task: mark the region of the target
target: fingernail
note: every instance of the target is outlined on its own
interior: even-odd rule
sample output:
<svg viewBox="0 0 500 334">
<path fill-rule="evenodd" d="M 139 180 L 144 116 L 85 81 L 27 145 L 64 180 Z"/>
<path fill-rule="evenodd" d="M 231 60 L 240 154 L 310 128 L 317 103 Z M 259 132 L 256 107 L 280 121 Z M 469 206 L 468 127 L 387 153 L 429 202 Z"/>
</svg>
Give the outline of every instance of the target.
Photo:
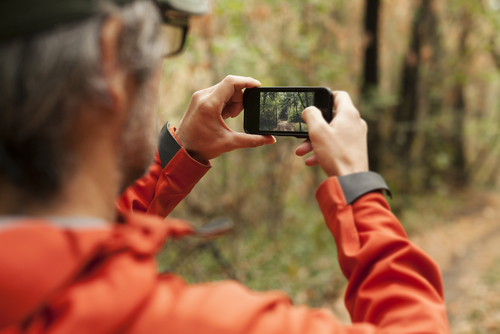
<svg viewBox="0 0 500 334">
<path fill-rule="evenodd" d="M 276 140 L 272 142 L 268 142 L 264 145 L 271 145 L 276 143 Z"/>
</svg>

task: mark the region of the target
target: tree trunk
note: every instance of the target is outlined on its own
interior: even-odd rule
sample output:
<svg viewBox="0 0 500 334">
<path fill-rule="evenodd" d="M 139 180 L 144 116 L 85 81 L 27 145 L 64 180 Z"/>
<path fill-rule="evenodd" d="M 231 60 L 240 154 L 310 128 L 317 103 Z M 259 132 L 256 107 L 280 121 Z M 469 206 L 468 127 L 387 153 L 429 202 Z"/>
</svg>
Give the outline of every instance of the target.
<svg viewBox="0 0 500 334">
<path fill-rule="evenodd" d="M 298 95 L 300 102 L 302 106 L 302 109 L 305 109 L 306 108 L 306 104 L 305 106 L 304 103 L 300 95 L 300 93 L 298 93 Z M 303 132 L 302 131 L 301 125 L 302 121 L 302 120 L 301 116 L 302 115 L 298 116 L 299 124 L 299 131 Z M 306 95 L 307 98 L 307 92 L 303 93 Z"/>
<path fill-rule="evenodd" d="M 298 96 L 301 103 L 303 109 L 307 108 L 306 107 L 306 105 L 304 105 L 304 103 L 300 95 L 300 93 L 298 93 Z M 303 94 L 307 95 L 307 91 L 306 93 Z"/>
<path fill-rule="evenodd" d="M 277 126 L 279 121 L 278 120 L 278 107 L 276 104 L 275 110 L 275 114 L 276 118 L 275 116 L 276 122 L 275 127 Z"/>
<path fill-rule="evenodd" d="M 365 96 L 369 94 L 371 90 L 376 89 L 379 84 L 379 70 L 378 61 L 379 57 L 378 46 L 378 31 L 380 11 L 380 0 L 365 0 L 365 8 L 364 25 L 365 35 L 368 40 L 366 44 L 363 72 L 362 94 Z"/>
<path fill-rule="evenodd" d="M 407 161 L 409 160 L 409 150 L 413 141 L 415 131 L 412 128 L 415 122 L 418 108 L 418 99 L 417 95 L 420 76 L 419 75 L 421 41 L 420 26 L 422 23 L 422 10 L 425 0 L 415 15 L 412 31 L 412 37 L 410 47 L 407 53 L 402 73 L 402 81 L 400 94 L 400 103 L 396 111 L 395 118 L 396 125 L 394 128 L 394 136 L 395 140 L 398 145 L 396 152 L 401 158 Z"/>
<path fill-rule="evenodd" d="M 464 143 L 464 130 L 465 110 L 464 87 L 463 83 L 458 83 L 455 88 L 453 111 L 453 124 L 452 135 L 450 141 L 451 147 L 451 167 L 453 171 L 451 176 L 453 177 L 456 186 L 463 187 L 467 185 L 468 181 L 468 177 L 466 167 L 466 161 L 464 151 L 465 150 Z"/>
<path fill-rule="evenodd" d="M 407 53 L 402 73 L 402 81 L 399 102 L 394 118 L 395 122 L 393 134 L 396 158 L 401 163 L 402 171 L 401 179 L 407 180 L 400 190 L 404 192 L 409 192 L 420 189 L 431 187 L 436 171 L 435 163 L 437 155 L 441 153 L 444 148 L 441 142 L 443 134 L 433 127 L 431 120 L 436 120 L 442 109 L 442 97 L 432 92 L 442 91 L 443 80 L 440 71 L 440 60 L 443 56 L 441 48 L 438 19 L 434 4 L 436 0 L 422 0 L 415 14 L 413 23 L 410 47 Z"/>
<path fill-rule="evenodd" d="M 263 106 L 266 107 L 266 100 L 268 92 L 263 92 Z M 264 111 L 265 113 L 265 108 Z"/>
<path fill-rule="evenodd" d="M 452 177 L 453 177 L 456 186 L 463 187 L 467 185 L 468 181 L 468 174 L 465 155 L 464 130 L 464 126 L 466 110 L 464 94 L 464 88 L 465 82 L 461 79 L 457 81 L 454 90 L 453 115 L 453 127 L 450 141 L 451 151 L 451 165 L 453 169 Z M 458 62 L 461 71 L 465 72 L 467 67 L 463 65 L 468 63 L 467 41 L 471 27 L 471 20 L 468 13 L 464 13 L 462 21 L 461 19 L 462 27 L 458 52 L 459 56 Z M 465 78 L 468 76 L 464 75 L 462 76 Z"/>
<path fill-rule="evenodd" d="M 365 0 L 365 6 L 364 27 L 366 42 L 363 70 L 363 75 L 361 93 L 363 104 L 367 109 L 373 107 L 373 100 L 376 96 L 379 84 L 379 30 L 380 4 L 380 0 Z M 380 111 L 374 108 L 366 113 L 365 119 L 369 127 L 368 138 L 369 161 L 370 169 L 375 170 L 380 170 L 382 148 L 381 138 L 379 128 L 379 119 Z"/>
</svg>

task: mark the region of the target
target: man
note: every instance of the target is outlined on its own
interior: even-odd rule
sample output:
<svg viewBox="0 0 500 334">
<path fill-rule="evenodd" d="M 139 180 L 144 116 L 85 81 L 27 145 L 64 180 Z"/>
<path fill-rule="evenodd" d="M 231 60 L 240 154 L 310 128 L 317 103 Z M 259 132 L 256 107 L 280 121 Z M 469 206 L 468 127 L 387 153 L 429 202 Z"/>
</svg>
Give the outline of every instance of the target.
<svg viewBox="0 0 500 334">
<path fill-rule="evenodd" d="M 291 132 L 295 131 L 293 127 L 289 122 L 288 124 L 288 116 L 285 110 L 282 110 L 279 118 L 280 122 L 278 123 L 277 127 L 272 130 L 275 131 L 284 131 Z"/>
<path fill-rule="evenodd" d="M 387 188 L 381 177 L 368 171 L 365 124 L 346 93 L 335 92 L 336 118 L 328 125 L 317 108 L 307 108 L 302 115 L 310 130 L 310 140 L 297 147 L 297 156 L 313 153 L 306 160 L 307 166 L 320 165 L 329 177 L 317 190 L 317 197 L 328 227 L 336 239 L 340 264 L 349 282 L 346 294 L 346 304 L 354 323 L 343 327 L 329 311 L 292 306 L 287 296 L 279 292 L 255 293 L 235 282 L 189 285 L 175 275 L 157 275 L 154 257 L 167 237 L 195 233 L 192 226 L 180 220 L 163 219 L 210 168 L 209 160 L 234 149 L 275 143 L 272 136 L 255 136 L 234 132 L 222 120 L 241 113 L 243 89 L 260 85 L 255 79 L 230 76 L 211 88 L 195 93 L 178 129 L 166 125 L 161 132 L 155 157 L 146 174 L 142 176 L 155 151 L 153 114 L 162 56 L 178 53 L 185 40 L 188 14 L 201 14 L 208 10 L 203 0 L 116 1 L 97 5 L 91 0 L 4 0 L 0 6 L 0 333 L 439 333 L 448 332 L 440 273 L 435 263 L 409 241 L 379 190 Z M 160 37 L 159 12 L 167 27 L 169 39 L 166 47 Z"/>
</svg>

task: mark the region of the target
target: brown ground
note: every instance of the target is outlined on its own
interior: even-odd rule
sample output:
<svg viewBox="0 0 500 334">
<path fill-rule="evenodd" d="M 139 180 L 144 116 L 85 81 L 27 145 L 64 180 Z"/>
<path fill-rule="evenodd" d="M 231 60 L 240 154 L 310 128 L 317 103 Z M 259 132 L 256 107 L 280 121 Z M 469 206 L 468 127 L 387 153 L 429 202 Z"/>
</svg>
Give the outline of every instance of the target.
<svg viewBox="0 0 500 334">
<path fill-rule="evenodd" d="M 410 238 L 421 247 L 437 261 L 442 271 L 451 330 L 454 334 L 477 333 L 500 333 L 500 194 L 489 193 L 484 195 L 485 205 L 478 211 L 463 215 L 424 233 Z"/>
</svg>

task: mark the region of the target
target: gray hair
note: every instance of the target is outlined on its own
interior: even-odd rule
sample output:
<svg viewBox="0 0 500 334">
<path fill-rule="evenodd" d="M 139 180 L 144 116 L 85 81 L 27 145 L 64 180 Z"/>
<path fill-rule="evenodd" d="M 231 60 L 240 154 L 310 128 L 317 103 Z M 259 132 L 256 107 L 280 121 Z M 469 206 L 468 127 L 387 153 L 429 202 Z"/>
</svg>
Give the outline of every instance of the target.
<svg viewBox="0 0 500 334">
<path fill-rule="evenodd" d="M 73 124 L 79 105 L 86 100 L 91 100 L 105 104 L 110 102 L 102 75 L 99 40 L 101 27 L 106 18 L 111 15 L 120 18 L 124 24 L 119 43 L 119 57 L 120 65 L 129 70 L 139 88 L 150 79 L 162 56 L 163 46 L 160 36 L 160 17 L 155 5 L 150 1 L 137 1 L 122 7 L 118 7 L 110 3 L 100 5 L 98 14 L 83 21 L 69 24 L 36 35 L 16 39 L 0 45 L 0 178 L 7 178 L 17 186 L 37 197 L 52 195 L 60 188 L 64 177 L 65 167 L 71 159 L 71 155 L 65 143 L 69 127 Z"/>
</svg>

